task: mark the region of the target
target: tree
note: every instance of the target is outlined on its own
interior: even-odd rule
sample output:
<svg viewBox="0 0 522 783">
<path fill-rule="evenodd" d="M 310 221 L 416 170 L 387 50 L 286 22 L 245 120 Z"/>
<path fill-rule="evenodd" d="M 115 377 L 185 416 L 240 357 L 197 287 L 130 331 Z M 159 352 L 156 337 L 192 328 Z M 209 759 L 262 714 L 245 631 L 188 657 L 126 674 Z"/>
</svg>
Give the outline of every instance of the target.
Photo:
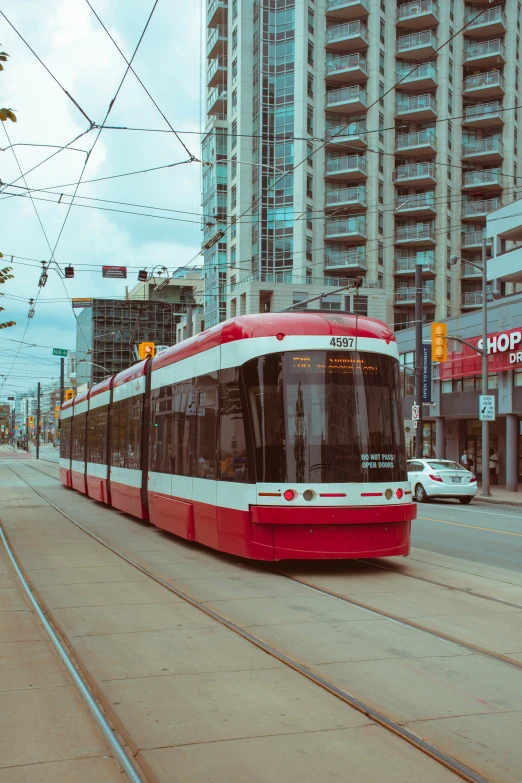
<svg viewBox="0 0 522 783">
<path fill-rule="evenodd" d="M 0 108 L 0 121 L 4 122 L 9 119 L 13 122 L 17 121 L 16 115 L 14 113 L 10 108 Z M 0 51 L 0 71 L 3 71 L 4 69 L 2 62 L 6 62 L 9 55 L 5 51 Z"/>
<path fill-rule="evenodd" d="M 9 280 L 9 279 L 13 279 L 12 268 L 10 267 L 5 267 L 2 269 L 0 269 L 0 286 Z M 0 324 L 0 329 L 8 328 L 17 324 L 13 321 L 7 321 Z M 0 307 L 0 313 L 6 308 Z M 3 258 L 3 254 L 0 252 L 0 258 Z M 0 297 L 3 296 L 1 293 Z"/>
</svg>

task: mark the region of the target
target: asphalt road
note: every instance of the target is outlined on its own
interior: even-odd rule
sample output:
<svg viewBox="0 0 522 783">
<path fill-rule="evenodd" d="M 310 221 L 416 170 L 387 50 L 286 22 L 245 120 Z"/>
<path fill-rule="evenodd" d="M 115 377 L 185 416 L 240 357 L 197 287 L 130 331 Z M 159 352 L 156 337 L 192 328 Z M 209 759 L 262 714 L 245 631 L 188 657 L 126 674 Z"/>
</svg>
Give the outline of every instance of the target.
<svg viewBox="0 0 522 783">
<path fill-rule="evenodd" d="M 434 552 L 462 558 L 472 561 L 519 571 L 522 567 L 522 507 L 495 505 L 474 501 L 468 506 L 464 507 L 457 502 L 443 500 L 418 505 L 418 518 L 412 525 L 412 545 Z"/>
</svg>

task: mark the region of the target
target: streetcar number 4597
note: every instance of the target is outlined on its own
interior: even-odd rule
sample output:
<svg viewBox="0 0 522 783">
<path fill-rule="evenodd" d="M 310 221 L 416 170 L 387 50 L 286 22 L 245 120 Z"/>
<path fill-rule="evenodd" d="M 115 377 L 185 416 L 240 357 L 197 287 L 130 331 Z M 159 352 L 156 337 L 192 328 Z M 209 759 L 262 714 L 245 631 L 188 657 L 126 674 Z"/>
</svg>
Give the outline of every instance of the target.
<svg viewBox="0 0 522 783">
<path fill-rule="evenodd" d="M 335 337 L 331 339 L 330 346 L 342 348 L 341 347 L 350 349 L 354 348 L 355 342 L 355 337 Z"/>
</svg>

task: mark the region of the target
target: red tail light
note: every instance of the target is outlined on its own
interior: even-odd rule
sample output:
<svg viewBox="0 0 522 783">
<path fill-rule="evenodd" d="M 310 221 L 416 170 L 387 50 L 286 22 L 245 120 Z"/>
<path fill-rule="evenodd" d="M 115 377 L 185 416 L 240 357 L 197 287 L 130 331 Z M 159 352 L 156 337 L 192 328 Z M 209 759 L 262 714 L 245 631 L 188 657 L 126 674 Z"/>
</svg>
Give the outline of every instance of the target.
<svg viewBox="0 0 522 783">
<path fill-rule="evenodd" d="M 294 499 L 295 494 L 293 490 L 289 489 L 284 492 L 283 496 L 285 500 L 290 501 Z"/>
<path fill-rule="evenodd" d="M 396 492 L 396 496 L 399 500 L 402 499 L 403 495 L 404 494 L 402 489 L 398 488 Z"/>
<path fill-rule="evenodd" d="M 477 481 L 477 479 L 475 475 L 472 475 L 472 476 L 469 483 L 472 483 Z"/>
<path fill-rule="evenodd" d="M 442 479 L 439 475 L 435 474 L 429 474 L 429 476 L 432 480 L 437 481 L 442 483 Z"/>
</svg>

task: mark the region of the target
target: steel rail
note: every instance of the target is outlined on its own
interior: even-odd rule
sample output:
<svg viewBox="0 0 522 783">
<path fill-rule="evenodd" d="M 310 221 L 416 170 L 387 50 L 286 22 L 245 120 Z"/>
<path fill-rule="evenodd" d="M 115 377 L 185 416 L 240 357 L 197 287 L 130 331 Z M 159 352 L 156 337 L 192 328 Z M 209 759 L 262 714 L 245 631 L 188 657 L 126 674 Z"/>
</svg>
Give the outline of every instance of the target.
<svg viewBox="0 0 522 783">
<path fill-rule="evenodd" d="M 469 783 L 492 783 L 488 779 L 391 718 L 293 658 L 274 647 L 170 583 L 104 540 L 67 514 L 41 492 L 33 487 L 9 465 L 6 466 L 62 516 L 114 554 L 190 605 L 199 610 L 233 632 L 338 698 L 382 727 L 388 730 Z"/>
<path fill-rule="evenodd" d="M 73 663 L 65 648 L 59 639 L 35 596 L 31 587 L 24 576 L 0 523 L 0 537 L 6 552 L 27 597 L 56 651 L 97 724 L 117 760 L 132 783 L 143 783 L 144 778 L 139 775 L 97 704 Z"/>
</svg>

